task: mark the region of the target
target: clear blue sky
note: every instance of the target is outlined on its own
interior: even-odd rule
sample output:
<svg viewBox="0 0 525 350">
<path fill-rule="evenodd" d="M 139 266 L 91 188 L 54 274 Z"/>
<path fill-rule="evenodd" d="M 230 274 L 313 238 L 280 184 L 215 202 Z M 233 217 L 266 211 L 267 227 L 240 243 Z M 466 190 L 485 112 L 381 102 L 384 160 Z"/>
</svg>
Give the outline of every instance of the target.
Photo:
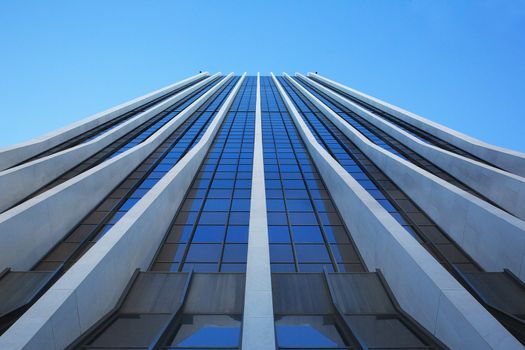
<svg viewBox="0 0 525 350">
<path fill-rule="evenodd" d="M 0 1 L 0 147 L 29 139 L 203 70 L 241 73 L 314 71 L 493 144 L 525 151 L 525 6 L 524 0 L 375 1 L 123 1 Z"/>
</svg>

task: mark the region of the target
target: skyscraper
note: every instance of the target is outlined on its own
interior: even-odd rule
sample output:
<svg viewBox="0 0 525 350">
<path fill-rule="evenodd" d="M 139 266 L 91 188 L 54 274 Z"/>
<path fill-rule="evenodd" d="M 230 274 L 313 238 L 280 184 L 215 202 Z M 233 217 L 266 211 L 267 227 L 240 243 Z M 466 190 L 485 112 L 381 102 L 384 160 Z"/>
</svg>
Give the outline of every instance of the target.
<svg viewBox="0 0 525 350">
<path fill-rule="evenodd" d="M 0 349 L 522 349 L 525 342 L 525 155 L 481 142 L 317 74 L 271 76 L 242 76 L 201 73 L 39 138 L 0 151 L 0 338 Z"/>
</svg>

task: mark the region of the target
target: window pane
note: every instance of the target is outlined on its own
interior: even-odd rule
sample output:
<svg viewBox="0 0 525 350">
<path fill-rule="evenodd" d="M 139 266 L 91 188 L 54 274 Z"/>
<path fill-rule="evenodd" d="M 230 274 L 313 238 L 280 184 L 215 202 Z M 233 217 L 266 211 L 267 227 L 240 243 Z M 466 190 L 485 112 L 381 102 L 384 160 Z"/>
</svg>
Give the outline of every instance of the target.
<svg viewBox="0 0 525 350">
<path fill-rule="evenodd" d="M 186 259 L 187 262 L 213 262 L 218 261 L 220 256 L 221 250 L 221 244 L 192 244 L 188 252 Z"/>
<path fill-rule="evenodd" d="M 291 199 L 286 201 L 287 206 L 288 210 L 294 212 L 294 211 L 305 212 L 309 212 L 313 211 L 312 204 L 311 206 L 310 200 L 293 200 Z"/>
<path fill-rule="evenodd" d="M 382 348 L 387 347 L 396 348 L 419 347 L 423 347 L 424 345 L 407 327 L 396 318 L 392 318 L 372 316 L 353 316 L 345 315 L 345 319 L 349 322 L 360 338 L 364 340 L 368 347 L 373 348 Z"/>
<path fill-rule="evenodd" d="M 270 243 L 289 243 L 290 241 L 290 237 L 289 233 L 288 226 L 268 226 L 269 240 Z"/>
<path fill-rule="evenodd" d="M 227 230 L 227 233 L 226 242 L 231 243 L 247 243 L 248 241 L 248 226 L 229 226 Z"/>
<path fill-rule="evenodd" d="M 230 316 L 206 315 L 183 315 L 182 324 L 177 333 L 171 345 L 171 346 L 186 347 L 235 347 L 239 346 L 240 339 L 241 323 L 239 319 Z"/>
<path fill-rule="evenodd" d="M 207 199 L 205 203 L 204 210 L 207 211 L 223 211 L 229 208 L 230 204 L 230 200 L 228 199 Z"/>
<path fill-rule="evenodd" d="M 300 348 L 304 349 L 344 347 L 345 345 L 341 336 L 336 328 L 332 319 L 326 316 L 285 316 L 277 319 L 276 324 L 276 334 L 278 345 L 281 347 Z"/>
<path fill-rule="evenodd" d="M 296 268 L 294 264 L 275 263 L 271 263 L 271 271 L 274 272 L 296 272 Z"/>
<path fill-rule="evenodd" d="M 293 262 L 293 256 L 292 249 L 291 245 L 285 244 L 270 244 L 270 261 L 274 263 L 276 262 L 280 262 L 289 263 Z"/>
<path fill-rule="evenodd" d="M 113 347 L 148 346 L 169 319 L 170 315 L 164 314 L 152 314 L 148 315 L 121 315 L 95 340 L 89 345 L 96 347 Z"/>
<path fill-rule="evenodd" d="M 224 253 L 223 260 L 224 262 L 235 263 L 239 263 L 246 262 L 247 254 L 247 244 L 226 244 L 224 248 Z"/>
<path fill-rule="evenodd" d="M 317 226 L 292 226 L 292 232 L 295 242 L 300 243 L 323 243 L 324 241 L 321 232 L 320 228 Z"/>
<path fill-rule="evenodd" d="M 227 218 L 227 212 L 203 212 L 200 218 L 199 223 L 201 224 L 218 225 L 222 225 L 226 224 Z"/>
<path fill-rule="evenodd" d="M 315 244 L 298 244 L 295 246 L 296 250 L 297 258 L 298 262 L 302 263 L 331 262 L 325 245 Z"/>
<path fill-rule="evenodd" d="M 208 225 L 198 225 L 193 238 L 193 242 L 200 243 L 220 243 L 223 241 L 225 228 L 224 226 Z"/>
<path fill-rule="evenodd" d="M 314 214 L 310 212 L 303 213 L 305 212 L 291 212 L 290 214 L 289 212 L 290 223 L 293 225 L 317 225 L 317 220 Z"/>
</svg>

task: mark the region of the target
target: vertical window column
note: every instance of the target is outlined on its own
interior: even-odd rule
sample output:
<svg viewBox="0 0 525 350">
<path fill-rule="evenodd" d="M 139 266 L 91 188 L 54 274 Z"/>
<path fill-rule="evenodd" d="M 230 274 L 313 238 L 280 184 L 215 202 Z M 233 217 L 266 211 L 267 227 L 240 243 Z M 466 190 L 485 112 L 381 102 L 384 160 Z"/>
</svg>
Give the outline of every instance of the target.
<svg viewBox="0 0 525 350">
<path fill-rule="evenodd" d="M 203 163 L 174 220 L 165 240 L 151 268 L 156 271 L 232 272 L 245 272 L 246 266 L 253 154 L 255 111 L 255 77 L 247 77 L 243 83 L 239 92 L 228 112 Z"/>
<path fill-rule="evenodd" d="M 347 230 L 343 223 L 327 189 L 304 144 L 271 78 L 265 77 L 262 81 L 262 127 L 264 152 L 266 196 L 267 198 L 270 257 L 272 272 L 321 272 L 326 271 L 349 272 L 364 271 L 364 266 Z"/>
</svg>

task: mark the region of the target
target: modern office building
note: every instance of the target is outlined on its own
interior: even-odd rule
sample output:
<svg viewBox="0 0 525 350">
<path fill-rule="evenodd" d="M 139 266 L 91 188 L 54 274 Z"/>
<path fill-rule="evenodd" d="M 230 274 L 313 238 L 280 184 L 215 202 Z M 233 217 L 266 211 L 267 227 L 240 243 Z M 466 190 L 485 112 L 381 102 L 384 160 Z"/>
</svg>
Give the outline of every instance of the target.
<svg viewBox="0 0 525 350">
<path fill-rule="evenodd" d="M 414 349 L 522 349 L 525 342 L 525 154 L 489 145 L 317 74 L 243 76 L 201 73 L 36 139 L 0 151 L 0 349 Z"/>
</svg>

